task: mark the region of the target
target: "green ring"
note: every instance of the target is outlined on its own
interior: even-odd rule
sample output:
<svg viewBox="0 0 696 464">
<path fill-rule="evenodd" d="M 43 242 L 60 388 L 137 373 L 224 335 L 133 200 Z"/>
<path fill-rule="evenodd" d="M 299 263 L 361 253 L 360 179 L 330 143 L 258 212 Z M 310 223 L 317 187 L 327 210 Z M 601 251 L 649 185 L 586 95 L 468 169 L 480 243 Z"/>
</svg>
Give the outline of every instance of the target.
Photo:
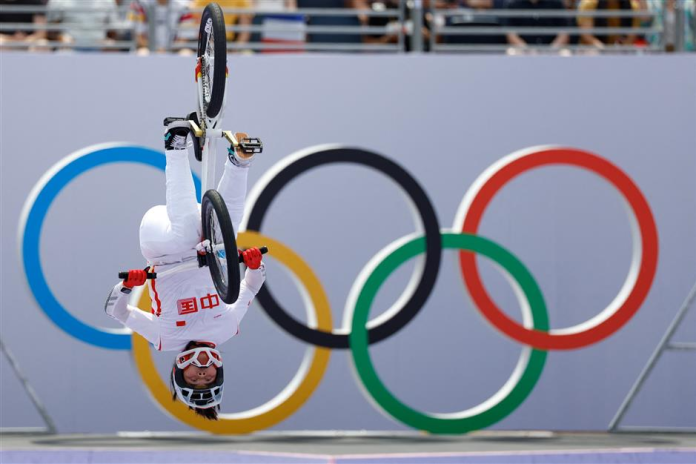
<svg viewBox="0 0 696 464">
<path fill-rule="evenodd" d="M 451 414 L 428 414 L 413 409 L 401 402 L 387 389 L 378 376 L 370 359 L 366 326 L 373 301 L 381 286 L 392 272 L 409 259 L 425 252 L 425 239 L 421 237 L 409 241 L 392 252 L 376 265 L 365 281 L 356 301 L 349 340 L 355 370 L 367 392 L 381 409 L 395 419 L 414 428 L 434 433 L 459 434 L 487 427 L 499 421 L 514 411 L 530 394 L 539 379 L 546 360 L 547 352 L 525 347 L 517 365 L 526 364 L 519 379 L 505 396 L 485 410 L 474 413 L 463 412 Z M 476 252 L 489 258 L 501 266 L 519 285 L 530 306 L 533 329 L 548 332 L 549 324 L 546 306 L 540 289 L 529 271 L 515 256 L 494 242 L 476 235 L 455 233 L 442 233 L 442 247 Z"/>
</svg>

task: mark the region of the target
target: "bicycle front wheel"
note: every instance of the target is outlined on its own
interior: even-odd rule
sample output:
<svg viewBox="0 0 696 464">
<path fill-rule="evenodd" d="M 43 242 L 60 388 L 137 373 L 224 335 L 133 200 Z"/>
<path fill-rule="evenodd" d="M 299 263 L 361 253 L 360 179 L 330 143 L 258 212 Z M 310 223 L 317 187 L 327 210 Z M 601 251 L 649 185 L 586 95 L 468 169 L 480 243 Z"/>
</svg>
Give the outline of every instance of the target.
<svg viewBox="0 0 696 464">
<path fill-rule="evenodd" d="M 199 60 L 202 83 L 202 96 L 199 100 L 203 106 L 200 110 L 201 120 L 205 117 L 216 118 L 220 112 L 224 101 L 227 67 L 227 53 L 226 34 L 224 17 L 221 7 L 216 3 L 211 3 L 204 9 L 200 24 L 197 54 Z"/>
<path fill-rule="evenodd" d="M 240 289 L 240 281 L 239 258 L 233 226 L 225 203 L 221 195 L 215 190 L 210 189 L 204 194 L 201 205 L 203 238 L 210 241 L 210 249 L 206 255 L 206 259 L 212 279 L 220 297 L 226 304 L 233 304 L 238 298 Z"/>
</svg>

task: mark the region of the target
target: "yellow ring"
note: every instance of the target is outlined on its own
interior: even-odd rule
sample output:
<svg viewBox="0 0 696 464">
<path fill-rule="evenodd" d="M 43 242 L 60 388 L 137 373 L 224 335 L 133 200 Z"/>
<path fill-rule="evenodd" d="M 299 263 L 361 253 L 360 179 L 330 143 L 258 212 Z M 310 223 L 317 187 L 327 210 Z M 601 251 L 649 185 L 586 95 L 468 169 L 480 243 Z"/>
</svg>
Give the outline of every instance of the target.
<svg viewBox="0 0 696 464">
<path fill-rule="evenodd" d="M 192 427 L 217 434 L 244 434 L 270 427 L 286 419 L 300 408 L 309 398 L 321 381 L 330 357 L 330 349 L 318 347 L 307 348 L 304 361 L 294 379 L 274 398 L 261 406 L 245 412 L 220 414 L 218 421 L 209 421 L 197 415 L 181 402 L 172 400 L 172 394 L 164 381 L 160 378 L 150 352 L 149 343 L 141 336 L 133 333 L 132 342 L 132 351 L 135 363 L 142 379 L 153 397 L 165 411 L 174 417 Z M 308 265 L 297 255 L 286 246 L 257 232 L 241 232 L 236 241 L 241 248 L 268 246 L 270 255 L 278 260 L 297 276 L 302 284 L 310 301 L 306 302 L 308 307 L 314 308 L 318 329 L 330 332 L 333 327 L 331 312 L 327 296 L 317 277 Z M 150 313 L 151 303 L 149 292 L 144 291 L 138 306 Z"/>
</svg>

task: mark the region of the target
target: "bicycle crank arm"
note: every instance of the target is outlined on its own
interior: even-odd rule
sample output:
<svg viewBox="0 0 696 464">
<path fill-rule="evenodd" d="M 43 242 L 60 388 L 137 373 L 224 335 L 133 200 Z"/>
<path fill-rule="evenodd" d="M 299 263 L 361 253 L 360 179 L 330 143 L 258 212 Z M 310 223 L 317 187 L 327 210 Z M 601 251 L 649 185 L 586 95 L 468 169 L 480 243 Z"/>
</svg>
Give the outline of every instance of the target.
<svg viewBox="0 0 696 464">
<path fill-rule="evenodd" d="M 202 137 L 205 135 L 203 130 L 201 128 L 196 122 L 192 120 L 188 120 L 190 126 L 193 133 L 196 137 Z"/>
<path fill-rule="evenodd" d="M 223 131 L 222 133 L 224 138 L 235 148 L 239 146 L 239 143 L 236 138 L 232 133 L 231 131 Z"/>
</svg>

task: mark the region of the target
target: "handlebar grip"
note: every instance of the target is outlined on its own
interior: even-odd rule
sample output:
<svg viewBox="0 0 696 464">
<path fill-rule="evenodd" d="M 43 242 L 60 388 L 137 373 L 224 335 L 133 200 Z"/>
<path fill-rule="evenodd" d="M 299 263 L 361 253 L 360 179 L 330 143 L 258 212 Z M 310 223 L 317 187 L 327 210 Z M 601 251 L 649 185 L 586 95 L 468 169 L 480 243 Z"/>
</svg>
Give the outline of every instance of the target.
<svg viewBox="0 0 696 464">
<path fill-rule="evenodd" d="M 265 246 L 259 248 L 262 254 L 266 254 L 268 252 L 268 248 Z M 239 263 L 243 263 L 244 261 L 243 257 L 240 253 L 238 261 Z"/>
<path fill-rule="evenodd" d="M 125 271 L 123 272 L 119 272 L 118 277 L 119 275 L 119 279 L 123 279 L 124 280 L 128 278 L 129 271 Z M 147 279 L 156 279 L 157 277 L 157 273 L 152 273 L 148 272 L 147 275 Z"/>
</svg>

